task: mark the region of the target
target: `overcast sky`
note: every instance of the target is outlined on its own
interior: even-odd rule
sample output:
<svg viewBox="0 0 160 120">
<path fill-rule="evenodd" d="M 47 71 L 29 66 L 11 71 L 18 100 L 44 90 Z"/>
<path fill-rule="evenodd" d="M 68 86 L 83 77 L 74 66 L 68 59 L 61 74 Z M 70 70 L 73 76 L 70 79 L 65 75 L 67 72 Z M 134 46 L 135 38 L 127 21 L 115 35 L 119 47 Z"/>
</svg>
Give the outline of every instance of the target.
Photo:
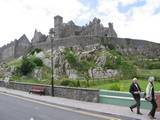
<svg viewBox="0 0 160 120">
<path fill-rule="evenodd" d="M 17 39 L 24 34 L 26 34 L 30 41 L 33 36 L 35 29 L 45 34 L 48 34 L 50 28 L 54 26 L 54 21 L 53 19 L 55 15 L 60 15 L 64 17 L 64 22 L 69 22 L 67 21 L 72 20 L 78 25 L 84 25 L 86 24 L 95 17 L 100 18 L 103 25 L 107 27 L 109 22 L 113 22 L 116 31 L 118 35 L 118 37 L 143 39 L 160 43 L 160 0 L 0 0 L 0 46 L 6 44 L 15 39 Z"/>
</svg>

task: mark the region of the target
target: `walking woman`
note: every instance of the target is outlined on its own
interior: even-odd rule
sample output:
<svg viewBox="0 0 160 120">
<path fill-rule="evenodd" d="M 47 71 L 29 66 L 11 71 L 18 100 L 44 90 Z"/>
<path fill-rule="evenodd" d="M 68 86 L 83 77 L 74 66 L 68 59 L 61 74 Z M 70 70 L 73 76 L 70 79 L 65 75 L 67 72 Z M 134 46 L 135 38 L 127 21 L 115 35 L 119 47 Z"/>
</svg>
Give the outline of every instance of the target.
<svg viewBox="0 0 160 120">
<path fill-rule="evenodd" d="M 142 113 L 140 111 L 140 97 L 141 89 L 137 81 L 137 78 L 133 78 L 132 83 L 130 87 L 129 91 L 132 95 L 134 99 L 136 102 L 134 105 L 130 106 L 130 110 L 133 112 L 133 108 L 136 108 L 137 106 L 137 114 L 142 115 Z"/>
<path fill-rule="evenodd" d="M 155 114 L 157 107 L 157 105 L 155 97 L 154 88 L 154 83 L 153 85 L 154 81 L 154 77 L 149 77 L 148 80 L 148 84 L 146 88 L 146 99 L 151 102 L 152 106 L 152 108 L 148 115 L 151 119 L 157 119 L 155 118 Z"/>
</svg>

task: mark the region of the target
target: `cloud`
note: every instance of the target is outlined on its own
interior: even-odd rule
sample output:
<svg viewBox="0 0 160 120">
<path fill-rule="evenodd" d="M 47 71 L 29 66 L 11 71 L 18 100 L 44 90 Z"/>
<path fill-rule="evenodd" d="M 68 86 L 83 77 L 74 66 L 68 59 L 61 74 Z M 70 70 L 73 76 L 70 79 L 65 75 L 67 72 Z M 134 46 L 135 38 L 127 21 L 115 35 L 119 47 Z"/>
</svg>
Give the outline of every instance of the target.
<svg viewBox="0 0 160 120">
<path fill-rule="evenodd" d="M 46 34 L 48 34 L 49 28 L 53 27 L 54 25 L 54 21 L 53 17 L 58 14 L 64 17 L 64 22 L 68 21 L 72 19 L 78 19 L 78 16 L 80 16 L 86 12 L 89 9 L 83 5 L 79 0 L 1 0 L 0 3 L 0 14 L 1 18 L 0 25 L 0 46 L 9 42 L 10 41 L 20 37 L 21 35 L 25 33 L 30 40 L 33 36 L 34 30 L 36 28 L 42 32 Z"/>
<path fill-rule="evenodd" d="M 1 46 L 16 38 L 18 38 L 25 33 L 30 39 L 33 37 L 34 29 L 36 28 L 43 33 L 48 34 L 49 28 L 54 27 L 54 22 L 53 18 L 55 15 L 59 15 L 63 16 L 65 22 L 72 20 L 78 25 L 82 25 L 86 24 L 95 17 L 100 18 L 104 26 L 108 26 L 108 22 L 113 22 L 115 30 L 116 30 L 119 37 L 135 38 L 140 39 L 144 39 L 156 42 L 160 42 L 158 31 L 160 27 L 159 20 L 160 22 L 160 13 L 158 10 L 160 7 L 160 0 L 144 0 L 128 0 L 96 0 L 96 2 L 93 0 L 87 0 L 87 2 L 84 0 L 0 0 L 0 14 L 1 18 L 0 23 L 0 46 Z M 127 10 L 125 12 L 121 12 L 119 9 L 120 4 L 123 8 L 127 7 Z M 144 2 L 144 4 L 140 4 L 140 2 Z"/>
<path fill-rule="evenodd" d="M 124 6 L 128 5 L 133 4 L 139 1 L 143 1 L 141 0 L 116 0 Z"/>
<path fill-rule="evenodd" d="M 127 37 L 143 39 L 152 41 L 160 43 L 160 40 L 157 31 L 158 30 L 160 26 L 158 21 L 160 20 L 160 13 L 158 14 L 154 14 L 156 10 L 160 5 L 160 1 L 159 0 L 155 1 L 146 0 L 146 4 L 144 6 L 140 7 L 136 7 L 131 10 L 132 14 L 130 17 L 132 19 L 127 20 L 126 22 L 127 24 L 124 29 L 125 33 L 124 32 L 123 37 Z M 121 33 L 121 30 L 118 31 Z"/>
<path fill-rule="evenodd" d="M 125 13 L 121 13 L 118 8 L 118 4 L 120 3 L 124 5 L 134 4 L 138 1 L 136 0 L 131 1 L 133 2 L 127 0 L 123 1 L 125 0 L 112 0 L 114 1 L 108 0 L 99 0 L 99 3 L 97 7 L 98 14 L 102 13 L 105 15 L 101 16 L 102 21 L 106 26 L 109 21 L 110 21 L 114 23 L 115 30 L 117 31 L 119 37 L 133 38 L 140 39 L 151 40 L 149 41 L 159 42 L 160 44 L 160 38 L 158 34 L 158 30 L 160 27 L 160 25 L 158 21 L 160 20 L 160 13 L 154 14 L 156 11 L 160 6 L 160 0 L 153 1 L 149 0 L 146 0 L 144 5 L 140 6 L 133 6 Z"/>
</svg>

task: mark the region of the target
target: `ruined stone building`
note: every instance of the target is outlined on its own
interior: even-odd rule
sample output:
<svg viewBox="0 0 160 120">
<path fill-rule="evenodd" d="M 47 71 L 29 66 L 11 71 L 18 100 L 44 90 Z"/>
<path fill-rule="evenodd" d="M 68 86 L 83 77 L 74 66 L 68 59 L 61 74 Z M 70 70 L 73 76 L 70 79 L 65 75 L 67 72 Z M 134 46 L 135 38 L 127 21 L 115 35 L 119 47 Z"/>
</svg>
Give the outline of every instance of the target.
<svg viewBox="0 0 160 120">
<path fill-rule="evenodd" d="M 113 23 L 109 23 L 109 27 L 103 27 L 103 25 L 101 23 L 100 19 L 96 18 L 93 19 L 93 21 L 89 22 L 89 24 L 85 26 L 80 26 L 74 25 L 76 24 L 72 21 L 67 22 L 69 23 L 63 23 L 63 18 L 60 16 L 55 16 L 54 19 L 54 24 L 55 38 L 61 38 L 73 36 L 78 36 L 93 35 L 102 36 L 113 37 L 117 37 L 117 35 L 113 27 Z"/>
<path fill-rule="evenodd" d="M 54 24 L 53 29 L 55 34 L 53 39 L 53 47 L 56 48 L 60 46 L 70 47 L 75 45 L 84 46 L 100 43 L 103 41 L 106 45 L 111 45 L 117 50 L 121 53 L 124 54 L 128 55 L 129 54 L 133 54 L 137 55 L 137 54 L 154 57 L 160 56 L 160 45 L 156 43 L 146 41 L 142 40 L 136 40 L 125 38 L 118 38 L 113 26 L 113 23 L 108 23 L 108 27 L 104 27 L 101 22 L 99 18 L 94 18 L 94 19 L 84 26 L 80 26 L 76 25 L 73 21 L 69 21 L 68 23 L 63 23 L 63 18 L 58 15 L 54 17 Z M 42 34 L 42 33 L 36 30 L 35 31 L 34 35 L 30 42 L 26 36 L 24 35 L 17 40 L 15 40 L 12 42 L 0 48 L 0 62 L 4 62 L 4 61 L 13 59 L 22 56 L 28 52 L 31 48 L 40 48 L 44 50 L 47 50 L 51 48 L 51 40 L 49 36 L 49 35 Z"/>
<path fill-rule="evenodd" d="M 101 23 L 100 19 L 96 18 L 94 18 L 92 22 L 91 20 L 88 25 L 84 26 L 81 26 L 75 25 L 76 24 L 72 21 L 67 22 L 69 23 L 63 23 L 63 18 L 60 16 L 58 15 L 54 17 L 54 25 L 55 39 L 57 40 L 61 40 L 66 38 L 73 37 L 91 36 L 100 36 L 113 37 L 117 38 L 117 35 L 113 27 L 113 23 L 108 23 L 109 27 L 103 27 L 103 25 Z M 50 42 L 49 37 L 45 35 L 40 32 L 39 33 L 36 29 L 34 35 L 34 36 L 32 40 L 31 39 L 31 43 L 35 46 L 41 43 L 48 42 Z"/>
<path fill-rule="evenodd" d="M 91 20 L 88 25 L 82 26 L 74 25 L 76 24 L 72 21 L 66 22 L 68 23 L 63 23 L 63 18 L 60 16 L 58 15 L 54 17 L 54 28 L 53 28 L 55 33 L 54 38 L 53 47 L 64 46 L 68 47 L 70 46 L 79 44 L 83 46 L 83 45 L 90 44 L 94 43 L 96 38 L 95 37 L 101 36 L 117 38 L 117 35 L 113 27 L 113 23 L 108 23 L 109 26 L 108 27 L 104 27 L 101 23 L 100 19 L 96 18 L 94 18 L 92 22 Z M 32 40 L 31 41 L 33 47 L 41 48 L 43 49 L 47 49 L 51 47 L 51 43 L 50 45 L 51 39 L 50 41 L 48 34 L 47 36 L 36 30 L 35 31 L 34 36 Z M 92 42 L 91 40 L 92 38 Z"/>
<path fill-rule="evenodd" d="M 18 57 L 23 55 L 28 51 L 31 46 L 31 44 L 27 37 L 25 36 L 27 35 L 22 35 L 18 40 L 16 39 L 10 43 L 6 45 L 4 45 L 4 46 L 0 48 L 0 62 L 5 62 L 9 60 L 11 60 Z"/>
</svg>

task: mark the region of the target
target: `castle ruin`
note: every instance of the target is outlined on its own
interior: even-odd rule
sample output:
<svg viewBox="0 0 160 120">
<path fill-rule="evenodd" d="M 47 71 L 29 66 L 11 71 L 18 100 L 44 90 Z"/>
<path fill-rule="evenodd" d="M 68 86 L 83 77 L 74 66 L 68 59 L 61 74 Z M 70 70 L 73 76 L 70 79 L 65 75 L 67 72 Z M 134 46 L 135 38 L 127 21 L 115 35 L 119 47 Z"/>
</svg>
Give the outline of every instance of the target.
<svg viewBox="0 0 160 120">
<path fill-rule="evenodd" d="M 125 38 L 118 38 L 113 26 L 113 23 L 108 23 L 108 27 L 104 27 L 101 23 L 100 19 L 96 18 L 95 18 L 87 24 L 84 26 L 80 26 L 76 25 L 73 21 L 69 21 L 68 23 L 63 23 L 63 18 L 58 15 L 54 17 L 54 27 L 53 29 L 55 34 L 54 36 L 53 47 L 56 48 L 60 46 L 70 47 L 75 45 L 84 46 L 100 43 L 102 42 L 107 45 L 111 45 L 122 54 L 128 54 L 143 55 L 151 57 L 155 57 L 160 55 L 160 45 L 156 43 L 146 41 L 142 40 L 136 40 Z M 42 33 L 35 30 L 34 36 L 33 37 L 30 42 L 26 36 L 24 35 L 17 40 L 15 40 L 12 42 L 0 48 L 0 62 L 3 62 L 7 60 L 11 60 L 18 57 L 22 56 L 28 52 L 31 48 L 40 48 L 46 50 L 50 49 L 51 47 L 51 41 L 49 35 L 42 34 Z"/>
<path fill-rule="evenodd" d="M 100 19 L 96 18 L 93 19 L 93 21 L 89 22 L 89 24 L 85 26 L 80 26 L 74 25 L 76 24 L 72 21 L 67 22 L 69 23 L 63 23 L 63 18 L 60 16 L 55 16 L 54 19 L 54 26 L 55 38 L 63 38 L 73 36 L 81 36 L 92 35 L 112 37 L 117 37 L 117 35 L 114 29 L 113 28 L 113 23 L 109 23 L 109 27 L 107 28 L 108 27 L 103 27 L 103 25 L 101 23 Z"/>
<path fill-rule="evenodd" d="M 82 26 L 74 25 L 76 24 L 72 21 L 67 22 L 69 23 L 63 23 L 63 18 L 60 16 L 58 15 L 54 17 L 54 28 L 53 28 L 55 33 L 54 38 L 54 40 L 58 40 L 60 41 L 66 39 L 67 42 L 67 39 L 73 39 L 71 38 L 76 37 L 91 36 L 100 36 L 113 37 L 117 38 L 117 35 L 113 27 L 113 23 L 108 23 L 109 27 L 103 27 L 103 25 L 101 23 L 100 19 L 96 18 L 94 18 L 92 22 L 91 20 L 88 25 Z M 36 30 L 35 31 L 34 36 L 31 42 L 34 47 L 39 47 L 46 48 L 47 46 L 48 45 L 43 45 L 50 42 L 49 36 L 47 36 Z"/>
<path fill-rule="evenodd" d="M 5 60 L 5 62 L 21 56 L 28 52 L 31 47 L 31 43 L 30 42 L 26 36 L 25 34 L 21 36 L 18 40 L 16 39 L 10 43 L 6 45 L 4 45 L 4 46 L 0 48 L 0 62 L 4 62 Z"/>
</svg>

